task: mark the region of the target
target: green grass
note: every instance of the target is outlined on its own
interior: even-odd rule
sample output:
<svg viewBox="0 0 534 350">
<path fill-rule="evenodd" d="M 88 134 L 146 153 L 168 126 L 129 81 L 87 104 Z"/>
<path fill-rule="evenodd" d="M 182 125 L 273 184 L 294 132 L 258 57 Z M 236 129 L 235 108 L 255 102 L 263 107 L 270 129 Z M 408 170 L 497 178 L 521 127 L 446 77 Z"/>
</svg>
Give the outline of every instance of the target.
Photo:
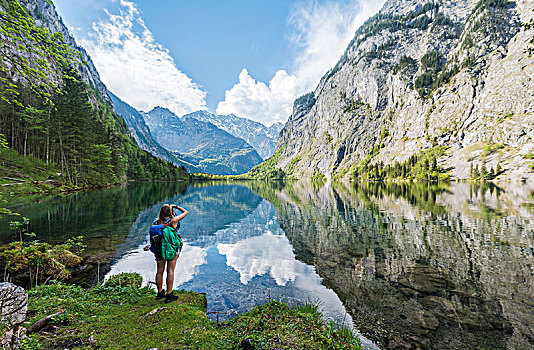
<svg viewBox="0 0 534 350">
<path fill-rule="evenodd" d="M 495 144 L 490 144 L 484 147 L 481 157 L 484 159 L 488 156 L 501 149 L 505 147 L 505 145 L 501 143 L 493 143 Z"/>
<path fill-rule="evenodd" d="M 46 163 L 38 159 L 31 157 L 24 157 L 14 150 L 9 148 L 0 148 L 0 194 L 6 195 L 17 195 L 25 193 L 36 193 L 47 192 L 57 187 L 51 182 L 45 182 L 51 178 L 59 183 L 62 180 L 57 175 L 58 169 L 53 163 L 47 167 Z"/>
<path fill-rule="evenodd" d="M 80 287 L 58 283 L 29 290 L 29 318 L 26 326 L 47 315 L 63 310 L 65 312 L 53 320 L 54 330 L 50 327 L 32 338 L 33 348 L 58 348 L 81 349 L 147 349 L 152 348 L 171 349 L 229 349 L 249 346 L 256 349 L 362 349 L 359 340 L 350 330 L 325 323 L 317 309 L 313 307 L 291 307 L 279 301 L 273 301 L 256 307 L 250 311 L 221 324 L 210 321 L 206 314 L 206 295 L 187 291 L 178 291 L 179 301 L 167 304 L 155 300 L 155 292 L 148 288 L 99 286 L 86 291 Z M 149 312 L 163 307 L 167 308 L 148 316 Z"/>
</svg>

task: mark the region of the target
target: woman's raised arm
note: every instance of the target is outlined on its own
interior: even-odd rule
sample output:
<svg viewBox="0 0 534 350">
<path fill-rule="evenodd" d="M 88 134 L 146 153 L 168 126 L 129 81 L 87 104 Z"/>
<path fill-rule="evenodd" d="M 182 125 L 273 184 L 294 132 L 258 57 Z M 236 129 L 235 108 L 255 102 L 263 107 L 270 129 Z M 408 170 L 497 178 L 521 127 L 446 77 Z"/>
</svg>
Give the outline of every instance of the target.
<svg viewBox="0 0 534 350">
<path fill-rule="evenodd" d="M 180 221 L 187 216 L 188 212 L 183 208 L 177 205 L 172 205 L 171 208 L 172 211 L 174 207 L 175 208 L 178 209 L 181 213 L 180 215 L 176 216 L 173 217 L 172 220 L 173 223 L 176 223 Z M 174 215 L 174 210 L 173 213 Z"/>
</svg>

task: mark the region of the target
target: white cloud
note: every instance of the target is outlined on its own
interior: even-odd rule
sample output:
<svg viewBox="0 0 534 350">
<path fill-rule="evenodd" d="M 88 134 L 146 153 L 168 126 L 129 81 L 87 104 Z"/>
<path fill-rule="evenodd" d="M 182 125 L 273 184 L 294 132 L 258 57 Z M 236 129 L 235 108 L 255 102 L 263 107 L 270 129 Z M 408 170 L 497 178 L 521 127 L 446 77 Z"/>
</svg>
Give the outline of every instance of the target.
<svg viewBox="0 0 534 350">
<path fill-rule="evenodd" d="M 262 235 L 245 239 L 234 244 L 218 244 L 219 253 L 226 256 L 227 265 L 233 267 L 240 275 L 240 282 L 246 285 L 253 277 L 268 274 L 276 281 L 277 285 L 284 286 L 289 282 L 294 282 L 297 276 L 304 275 L 316 275 L 314 269 L 295 259 L 291 245 L 285 235 L 274 235 L 272 232 L 268 231 Z"/>
<path fill-rule="evenodd" d="M 132 1 L 120 0 L 121 7 L 118 14 L 113 14 L 106 11 L 108 18 L 93 24 L 93 29 L 82 42 L 83 46 L 88 50 L 100 74 L 103 81 L 112 92 L 136 108 L 142 110 L 148 110 L 158 105 L 165 106 L 179 116 L 201 109 L 206 109 L 206 93 L 186 75 L 178 69 L 168 51 L 154 40 L 153 35 L 144 23 L 136 6 Z"/>
<path fill-rule="evenodd" d="M 292 74 L 288 74 L 285 70 L 279 70 L 271 80 L 269 85 L 254 80 L 245 69 L 240 73 L 239 82 L 225 92 L 225 100 L 218 103 L 217 114 L 228 114 L 232 113 L 238 116 L 249 118 L 269 125 L 277 121 L 286 121 L 292 111 L 293 101 L 301 95 L 314 89 L 323 75 L 335 65 L 352 39 L 357 28 L 362 25 L 364 21 L 378 11 L 386 0 L 358 0 L 336 1 L 331 0 L 323 2 L 309 1 L 295 8 L 288 23 L 295 29 L 289 41 L 296 51 Z"/>
<path fill-rule="evenodd" d="M 142 245 L 130 251 L 113 264 L 105 278 L 106 280 L 113 275 L 128 272 L 134 272 L 140 274 L 143 278 L 143 284 L 147 284 L 151 281 L 155 281 L 156 264 L 154 259 L 154 255 L 150 252 L 144 251 L 145 244 Z M 193 279 L 198 272 L 200 267 L 206 263 L 207 250 L 199 247 L 191 246 L 186 243 L 177 261 L 175 273 L 174 289 L 185 283 Z"/>
<path fill-rule="evenodd" d="M 284 122 L 292 110 L 292 104 L 295 97 L 299 92 L 299 83 L 297 77 L 289 74 L 283 70 L 278 70 L 268 86 L 264 83 L 256 80 L 251 77 L 246 69 L 243 69 L 239 76 L 239 82 L 231 89 L 226 91 L 225 96 L 225 100 L 220 102 L 217 107 L 217 114 L 235 114 L 242 117 L 247 117 L 265 124 L 269 125 L 275 122 Z"/>
</svg>

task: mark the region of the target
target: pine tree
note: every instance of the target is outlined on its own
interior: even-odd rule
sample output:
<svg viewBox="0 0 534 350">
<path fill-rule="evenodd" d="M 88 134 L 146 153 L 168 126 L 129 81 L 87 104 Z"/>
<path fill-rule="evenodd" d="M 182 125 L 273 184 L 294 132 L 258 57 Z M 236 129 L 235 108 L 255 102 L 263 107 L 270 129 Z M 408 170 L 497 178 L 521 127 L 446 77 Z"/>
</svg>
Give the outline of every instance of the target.
<svg viewBox="0 0 534 350">
<path fill-rule="evenodd" d="M 482 165 L 480 172 L 480 177 L 482 180 L 486 180 L 488 176 L 488 172 L 486 166 L 484 165 Z"/>
<path fill-rule="evenodd" d="M 489 179 L 494 179 L 495 177 L 495 172 L 494 168 L 491 168 L 488 176 Z"/>
<path fill-rule="evenodd" d="M 479 164 L 475 165 L 475 167 L 473 173 L 473 179 L 479 179 L 480 175 L 478 165 Z"/>
</svg>

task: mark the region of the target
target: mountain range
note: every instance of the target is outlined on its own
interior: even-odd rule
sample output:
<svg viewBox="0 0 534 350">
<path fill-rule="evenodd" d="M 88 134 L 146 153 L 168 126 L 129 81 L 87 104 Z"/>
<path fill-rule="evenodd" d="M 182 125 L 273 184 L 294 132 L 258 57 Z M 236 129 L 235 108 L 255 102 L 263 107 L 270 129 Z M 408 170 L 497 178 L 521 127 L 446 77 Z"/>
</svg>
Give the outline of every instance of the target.
<svg viewBox="0 0 534 350">
<path fill-rule="evenodd" d="M 149 128 L 146 124 L 142 113 L 123 101 L 112 93 L 109 91 L 109 95 L 113 104 L 114 111 L 118 114 L 123 117 L 130 131 L 138 145 L 143 149 L 158 157 L 178 165 L 186 167 L 188 171 L 193 172 L 197 170 L 193 165 L 188 163 L 182 159 L 176 154 L 161 146 L 153 137 Z"/>
<path fill-rule="evenodd" d="M 324 75 L 316 89 L 295 101 L 293 113 L 281 133 L 272 162 L 289 176 L 355 179 L 381 179 L 385 168 L 390 176 L 414 175 L 431 178 L 447 174 L 454 179 L 485 178 L 527 181 L 534 180 L 534 64 L 533 45 L 534 2 L 526 0 L 443 0 L 439 1 L 417 0 L 388 0 L 380 11 L 357 30 L 353 39 L 336 65 Z"/>
<path fill-rule="evenodd" d="M 195 166 L 198 171 L 219 175 L 235 175 L 245 173 L 257 164 L 261 163 L 262 159 L 253 147 L 244 140 L 234 136 L 206 121 L 199 120 L 189 115 L 184 116 L 180 118 L 164 107 L 156 107 L 143 116 L 152 134 L 158 143 L 189 163 Z"/>
<path fill-rule="evenodd" d="M 276 146 L 276 142 L 281 130 L 284 125 L 279 122 L 275 123 L 268 127 L 258 122 L 245 118 L 238 117 L 232 114 L 228 115 L 218 115 L 204 111 L 198 111 L 187 115 L 199 120 L 209 122 L 231 134 L 236 137 L 242 138 L 255 148 L 258 153 L 264 160 L 273 155 Z"/>
</svg>

